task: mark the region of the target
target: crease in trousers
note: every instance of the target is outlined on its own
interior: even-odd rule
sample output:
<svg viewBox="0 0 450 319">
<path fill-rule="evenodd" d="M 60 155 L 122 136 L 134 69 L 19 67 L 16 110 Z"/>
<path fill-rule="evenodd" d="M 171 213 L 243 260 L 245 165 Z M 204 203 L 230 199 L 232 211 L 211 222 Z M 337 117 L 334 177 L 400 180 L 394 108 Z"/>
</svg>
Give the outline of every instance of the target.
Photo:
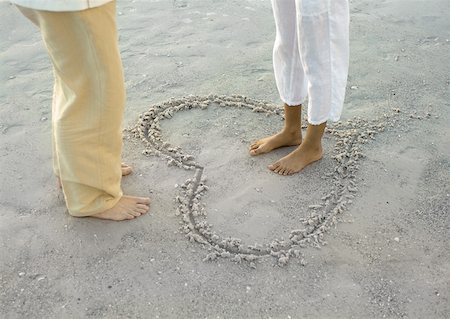
<svg viewBox="0 0 450 319">
<path fill-rule="evenodd" d="M 71 215 L 82 217 L 92 215 L 113 207 L 122 198 L 121 180 L 122 126 L 125 98 L 125 91 L 122 64 L 119 51 L 116 24 L 116 3 L 114 1 L 95 8 L 71 12 L 55 12 L 36 10 L 18 6 L 19 10 L 35 24 L 39 27 L 45 45 L 52 62 L 55 80 L 53 93 L 52 114 L 53 168 L 61 182 L 66 204 Z"/>
<path fill-rule="evenodd" d="M 276 38 L 273 51 L 273 61 L 274 71 L 277 87 L 282 101 L 289 106 L 296 106 L 304 103 L 308 97 L 308 123 L 318 125 L 328 121 L 338 121 L 341 115 L 345 94 L 348 73 L 349 59 L 349 9 L 348 0 L 272 0 L 272 4 L 276 28 Z"/>
</svg>

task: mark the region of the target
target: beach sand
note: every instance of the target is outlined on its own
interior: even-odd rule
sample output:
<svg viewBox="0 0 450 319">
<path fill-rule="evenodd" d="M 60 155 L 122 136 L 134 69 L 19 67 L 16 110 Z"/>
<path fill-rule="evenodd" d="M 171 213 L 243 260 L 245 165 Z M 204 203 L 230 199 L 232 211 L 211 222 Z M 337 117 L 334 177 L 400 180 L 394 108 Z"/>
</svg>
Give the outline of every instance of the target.
<svg viewBox="0 0 450 319">
<path fill-rule="evenodd" d="M 69 216 L 51 169 L 51 119 L 52 75 L 50 63 L 37 29 L 7 2 L 0 2 L 0 146 L 1 150 L 0 239 L 0 318 L 448 318 L 450 311 L 450 21 L 450 9 L 446 0 L 416 1 L 351 1 L 351 58 L 348 86 L 342 121 L 330 125 L 324 139 L 325 157 L 294 176 L 284 177 L 271 173 L 266 166 L 293 150 L 287 147 L 259 157 L 248 156 L 248 147 L 253 140 L 277 131 L 282 125 L 281 107 L 272 71 L 273 19 L 269 1 L 225 1 L 155 0 L 118 3 L 118 27 L 128 95 L 124 127 L 124 161 L 135 167 L 132 175 L 123 178 L 124 193 L 152 197 L 151 213 L 126 223 Z"/>
</svg>

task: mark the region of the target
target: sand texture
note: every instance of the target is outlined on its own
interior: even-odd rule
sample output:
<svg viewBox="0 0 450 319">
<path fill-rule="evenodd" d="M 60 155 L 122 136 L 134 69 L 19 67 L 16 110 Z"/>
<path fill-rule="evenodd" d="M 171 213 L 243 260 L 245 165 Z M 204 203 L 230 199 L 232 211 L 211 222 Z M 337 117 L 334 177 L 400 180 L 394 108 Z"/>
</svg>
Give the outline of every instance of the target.
<svg viewBox="0 0 450 319">
<path fill-rule="evenodd" d="M 274 133 L 282 127 L 283 115 L 272 72 L 273 18 L 269 1 L 155 0 L 118 2 L 119 40 L 126 78 L 127 100 L 124 128 L 124 161 L 134 166 L 134 174 L 123 178 L 124 193 L 152 197 L 151 213 L 127 223 L 69 217 L 51 169 L 51 119 L 52 75 L 50 63 L 37 30 L 8 2 L 0 2 L 0 133 L 1 163 L 0 230 L 0 318 L 449 318 L 450 306 L 450 7 L 447 0 L 412 1 L 351 1 L 351 58 L 348 86 L 342 121 L 329 125 L 324 138 L 324 158 L 289 178 L 272 173 L 267 166 L 294 149 L 285 148 L 257 157 L 248 156 L 249 145 L 258 138 Z"/>
</svg>

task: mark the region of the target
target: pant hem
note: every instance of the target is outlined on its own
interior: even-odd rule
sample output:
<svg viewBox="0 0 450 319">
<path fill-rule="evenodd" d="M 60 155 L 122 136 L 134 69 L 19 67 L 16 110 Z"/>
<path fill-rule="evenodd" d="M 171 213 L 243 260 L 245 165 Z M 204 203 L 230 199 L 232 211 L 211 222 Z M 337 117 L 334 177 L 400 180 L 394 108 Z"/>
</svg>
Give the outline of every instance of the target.
<svg viewBox="0 0 450 319">
<path fill-rule="evenodd" d="M 308 118 L 308 124 L 313 125 L 320 125 L 327 122 L 337 122 L 341 119 L 339 118 L 327 118 L 320 120 L 312 120 Z"/>
<path fill-rule="evenodd" d="M 281 96 L 280 98 L 284 104 L 286 104 L 288 106 L 296 106 L 303 105 L 306 99 L 307 98 L 305 98 L 298 100 L 300 102 L 297 102 L 297 100 L 294 101 L 282 98 Z"/>
<path fill-rule="evenodd" d="M 101 208 L 91 212 L 80 213 L 72 212 L 69 209 L 69 214 L 74 217 L 89 217 L 96 214 L 103 212 L 115 206 L 122 197 L 123 196 L 122 194 L 112 200 L 110 200 L 106 201 L 104 207 Z"/>
</svg>

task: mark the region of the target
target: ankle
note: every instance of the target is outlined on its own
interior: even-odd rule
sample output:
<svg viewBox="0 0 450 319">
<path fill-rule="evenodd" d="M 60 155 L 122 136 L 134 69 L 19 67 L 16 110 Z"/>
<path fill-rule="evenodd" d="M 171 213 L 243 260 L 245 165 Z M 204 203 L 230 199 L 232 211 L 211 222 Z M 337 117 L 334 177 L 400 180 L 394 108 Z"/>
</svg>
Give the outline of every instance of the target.
<svg viewBox="0 0 450 319">
<path fill-rule="evenodd" d="M 306 138 L 302 143 L 303 148 L 306 148 L 313 151 L 321 151 L 322 149 L 322 145 L 320 140 L 318 141 L 313 140 L 309 140 Z"/>
<path fill-rule="evenodd" d="M 301 128 L 299 127 L 286 127 L 286 126 L 282 129 L 281 134 L 288 135 L 294 137 L 300 136 L 300 138 L 302 134 L 301 132 Z"/>
</svg>

